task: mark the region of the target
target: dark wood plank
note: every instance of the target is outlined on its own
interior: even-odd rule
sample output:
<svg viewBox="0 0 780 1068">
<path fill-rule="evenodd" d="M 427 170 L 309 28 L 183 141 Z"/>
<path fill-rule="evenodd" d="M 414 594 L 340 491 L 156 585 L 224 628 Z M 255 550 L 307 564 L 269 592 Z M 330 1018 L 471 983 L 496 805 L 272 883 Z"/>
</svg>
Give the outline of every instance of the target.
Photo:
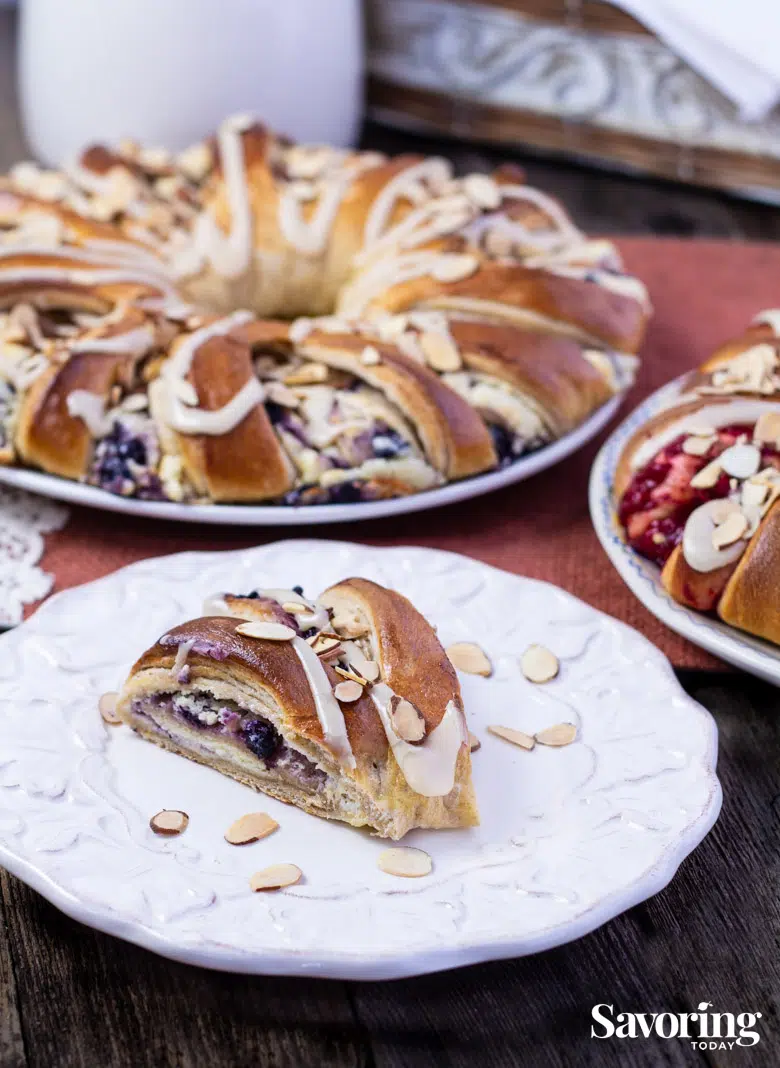
<svg viewBox="0 0 780 1068">
<path fill-rule="evenodd" d="M 343 982 L 230 976 L 178 964 L 93 931 L 68 919 L 17 880 L 5 875 L 9 943 L 12 947 L 29 1065 L 36 1068 L 164 1068 L 187 1065 L 255 1065 L 294 1068 L 305 1066 L 348 1068 L 366 1064 L 368 1056 L 362 1033 L 356 1024 Z M 5 1060 L 0 1056 L 2 1066 L 24 1063 Z"/>
<path fill-rule="evenodd" d="M 6 916 L 7 900 L 6 891 L 9 877 L 0 868 L 0 1064 L 5 1068 L 23 1068 L 27 1063 L 22 1034 L 18 996 Z"/>
<path fill-rule="evenodd" d="M 780 698 L 772 688 L 737 675 L 724 683 L 690 672 L 686 679 L 690 692 L 716 713 L 721 733 L 720 771 L 725 797 L 722 815 L 713 832 L 685 863 L 667 890 L 579 942 L 535 957 L 469 968 L 459 972 L 384 985 L 368 984 L 352 988 L 356 1012 L 372 1037 L 377 1068 L 484 1063 L 499 1067 L 522 1064 L 524 1068 L 565 1068 L 582 1065 L 654 1068 L 658 1065 L 777 1065 L 780 970 L 776 943 L 780 934 L 779 869 L 780 772 L 775 757 L 780 746 Z M 762 1012 L 762 1043 L 748 1050 L 702 1053 L 681 1040 L 600 1041 L 589 1037 L 593 1004 L 615 1004 L 615 1010 L 690 1012 L 702 1001 L 712 1001 L 713 1011 Z"/>
</svg>

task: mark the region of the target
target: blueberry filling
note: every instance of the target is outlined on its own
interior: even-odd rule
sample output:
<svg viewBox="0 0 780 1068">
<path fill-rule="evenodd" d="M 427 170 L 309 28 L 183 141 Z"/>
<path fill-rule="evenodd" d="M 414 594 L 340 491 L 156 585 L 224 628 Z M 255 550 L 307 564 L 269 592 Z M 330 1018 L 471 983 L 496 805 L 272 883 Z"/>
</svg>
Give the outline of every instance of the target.
<svg viewBox="0 0 780 1068">
<path fill-rule="evenodd" d="M 385 459 L 392 459 L 409 452 L 410 448 L 409 443 L 396 431 L 380 423 L 377 428 L 372 439 L 373 452 L 375 457 Z"/>
<path fill-rule="evenodd" d="M 148 435 L 135 434 L 117 419 L 113 425 L 111 432 L 97 443 L 89 481 L 114 494 L 151 500 L 164 500 L 165 496 L 159 478 L 150 468 L 150 448 L 153 444 Z"/>
<path fill-rule="evenodd" d="M 261 719 L 253 719 L 245 722 L 242 726 L 242 733 L 248 748 L 261 759 L 268 761 L 275 753 L 282 743 L 282 739 L 275 727 L 268 721 Z"/>
</svg>

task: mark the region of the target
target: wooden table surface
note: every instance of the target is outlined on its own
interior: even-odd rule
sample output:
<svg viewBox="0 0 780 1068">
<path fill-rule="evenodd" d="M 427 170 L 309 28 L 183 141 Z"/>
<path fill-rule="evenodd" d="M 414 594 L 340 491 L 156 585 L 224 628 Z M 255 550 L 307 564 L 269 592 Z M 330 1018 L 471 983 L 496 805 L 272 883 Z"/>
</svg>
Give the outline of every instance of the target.
<svg viewBox="0 0 780 1068">
<path fill-rule="evenodd" d="M 740 674 L 724 676 L 681 672 L 685 689 L 714 713 L 720 732 L 719 772 L 725 797 L 722 814 L 712 833 L 683 865 L 668 889 L 576 943 L 531 958 L 482 965 L 430 977 L 382 984 L 229 976 L 172 963 L 70 921 L 17 880 L 0 871 L 0 1068 L 211 1066 L 364 1066 L 368 1068 L 480 1065 L 543 1068 L 597 1066 L 777 1065 L 780 1061 L 780 760 L 780 710 L 775 689 Z M 763 239 L 780 236 L 780 212 L 715 194 L 527 158 L 520 150 L 512 157 L 526 165 L 530 180 L 563 197 L 584 229 L 605 233 L 649 233 Z M 682 1040 L 591 1040 L 591 1009 L 595 1003 L 614 1003 L 616 1012 L 688 1011 L 709 1000 L 715 1011 L 762 1012 L 760 1045 L 730 1052 L 700 1052 Z M 0 10 L 0 172 L 25 154 L 13 89 L 13 14 Z M 363 143 L 386 150 L 438 151 L 453 157 L 461 169 L 484 169 L 505 156 L 461 144 L 433 143 L 367 126 Z"/>
</svg>

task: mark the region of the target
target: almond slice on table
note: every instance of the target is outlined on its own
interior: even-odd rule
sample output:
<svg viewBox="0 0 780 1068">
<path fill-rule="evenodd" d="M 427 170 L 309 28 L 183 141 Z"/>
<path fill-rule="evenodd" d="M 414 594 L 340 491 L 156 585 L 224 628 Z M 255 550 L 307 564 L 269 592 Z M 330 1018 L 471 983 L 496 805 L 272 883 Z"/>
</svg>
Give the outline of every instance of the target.
<svg viewBox="0 0 780 1068">
<path fill-rule="evenodd" d="M 470 731 L 469 732 L 468 736 L 469 740 L 469 749 L 472 753 L 476 751 L 481 748 L 481 742 L 479 738 Z"/>
<path fill-rule="evenodd" d="M 245 815 L 234 821 L 225 833 L 225 840 L 232 845 L 243 845 L 252 843 L 268 836 L 276 830 L 279 826 L 278 822 L 264 812 L 253 812 Z"/>
<path fill-rule="evenodd" d="M 432 859 L 425 851 L 411 847 L 394 847 L 383 851 L 379 856 L 377 862 L 380 869 L 387 874 L 407 878 L 416 878 L 426 876 L 432 872 Z"/>
<path fill-rule="evenodd" d="M 116 692 L 107 692 L 100 697 L 98 704 L 99 711 L 102 718 L 108 725 L 121 725 L 123 721 L 121 720 L 116 711 L 119 694 Z"/>
<path fill-rule="evenodd" d="M 413 703 L 395 694 L 391 698 L 388 706 L 391 723 L 396 733 L 403 740 L 411 744 L 418 744 L 422 742 L 426 733 L 426 723 L 422 714 Z"/>
<path fill-rule="evenodd" d="M 507 727 L 496 725 L 489 725 L 487 729 L 490 733 L 507 741 L 523 749 L 530 751 L 535 747 L 535 741 L 534 737 L 522 731 Z"/>
<path fill-rule="evenodd" d="M 296 637 L 296 632 L 291 627 L 271 621 L 256 621 L 243 623 L 236 627 L 235 632 L 247 637 L 276 641 L 289 641 Z"/>
<path fill-rule="evenodd" d="M 363 693 L 363 687 L 355 681 L 351 680 L 346 680 L 336 685 L 333 693 L 338 700 L 345 703 L 351 703 L 359 699 Z"/>
<path fill-rule="evenodd" d="M 747 517 L 740 511 L 734 511 L 727 515 L 723 522 L 713 529 L 712 540 L 713 547 L 717 550 L 725 548 L 735 543 L 743 537 L 748 529 L 749 523 Z"/>
<path fill-rule="evenodd" d="M 458 642 L 447 647 L 445 651 L 448 658 L 455 668 L 469 674 L 478 675 L 484 677 L 490 677 L 492 673 L 492 663 L 478 644 L 469 642 Z"/>
<path fill-rule="evenodd" d="M 188 814 L 180 810 L 161 810 L 150 819 L 149 825 L 152 831 L 156 834 L 166 836 L 175 836 L 181 834 L 188 827 L 189 818 Z"/>
<path fill-rule="evenodd" d="M 250 880 L 250 887 L 254 892 L 279 890 L 298 883 L 302 877 L 302 870 L 295 865 L 290 863 L 272 865 L 253 874 Z"/>
<path fill-rule="evenodd" d="M 555 654 L 541 644 L 532 644 L 523 653 L 520 661 L 521 669 L 526 679 L 534 683 L 540 684 L 553 680 L 558 674 L 561 667 Z"/>
<path fill-rule="evenodd" d="M 572 743 L 576 739 L 577 733 L 577 729 L 575 725 L 570 723 L 562 723 L 550 727 L 536 733 L 534 737 L 536 741 L 540 744 L 551 747 L 561 747 Z"/>
</svg>

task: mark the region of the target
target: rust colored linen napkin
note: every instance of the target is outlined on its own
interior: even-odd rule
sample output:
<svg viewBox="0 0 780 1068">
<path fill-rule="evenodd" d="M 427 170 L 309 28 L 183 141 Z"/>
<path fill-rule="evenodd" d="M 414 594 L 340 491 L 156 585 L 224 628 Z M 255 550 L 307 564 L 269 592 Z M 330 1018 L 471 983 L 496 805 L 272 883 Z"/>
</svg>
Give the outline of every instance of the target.
<svg viewBox="0 0 780 1068">
<path fill-rule="evenodd" d="M 48 537 L 43 567 L 54 574 L 56 591 L 80 584 L 147 556 L 197 549 L 212 550 L 245 547 L 287 537 L 329 537 L 377 545 L 416 544 L 463 553 L 509 571 L 553 582 L 641 631 L 679 667 L 719 667 L 718 661 L 668 630 L 635 599 L 609 563 L 592 530 L 587 507 L 587 480 L 591 463 L 604 437 L 642 398 L 668 380 L 699 363 L 723 340 L 741 331 L 759 309 L 780 305 L 780 246 L 703 241 L 685 241 L 638 238 L 619 241 L 628 269 L 647 282 L 656 311 L 644 348 L 639 379 L 611 427 L 578 454 L 530 480 L 477 499 L 440 509 L 391 519 L 324 527 L 276 528 L 221 528 L 144 520 L 75 507 L 67 528 Z"/>
</svg>

